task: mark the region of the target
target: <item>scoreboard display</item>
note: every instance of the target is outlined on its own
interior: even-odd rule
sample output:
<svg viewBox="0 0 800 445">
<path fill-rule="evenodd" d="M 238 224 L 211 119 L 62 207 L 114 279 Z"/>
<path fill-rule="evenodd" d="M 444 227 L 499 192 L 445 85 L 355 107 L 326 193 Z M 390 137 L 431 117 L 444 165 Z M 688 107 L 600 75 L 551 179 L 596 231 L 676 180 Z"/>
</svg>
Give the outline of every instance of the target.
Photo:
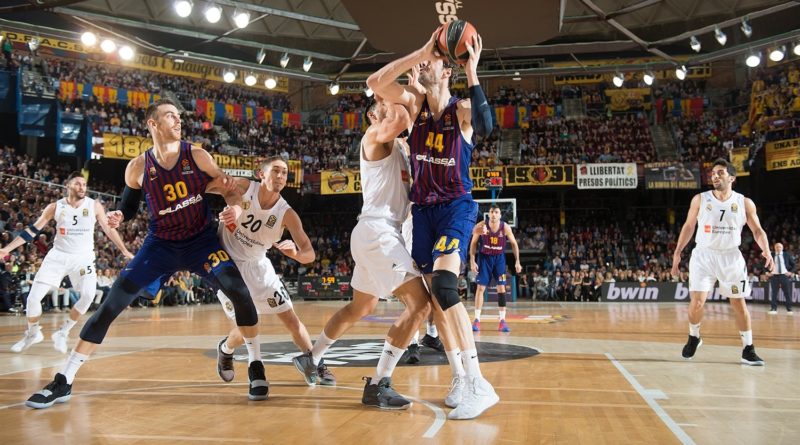
<svg viewBox="0 0 800 445">
<path fill-rule="evenodd" d="M 350 285 L 351 276 L 333 276 L 327 275 L 321 276 L 315 275 L 313 276 L 303 275 L 298 276 L 298 297 L 308 300 L 323 299 L 348 299 L 352 298 L 352 289 Z"/>
<path fill-rule="evenodd" d="M 498 170 L 487 170 L 484 174 L 484 187 L 489 188 L 499 188 L 503 187 L 503 179 L 502 172 Z"/>
</svg>

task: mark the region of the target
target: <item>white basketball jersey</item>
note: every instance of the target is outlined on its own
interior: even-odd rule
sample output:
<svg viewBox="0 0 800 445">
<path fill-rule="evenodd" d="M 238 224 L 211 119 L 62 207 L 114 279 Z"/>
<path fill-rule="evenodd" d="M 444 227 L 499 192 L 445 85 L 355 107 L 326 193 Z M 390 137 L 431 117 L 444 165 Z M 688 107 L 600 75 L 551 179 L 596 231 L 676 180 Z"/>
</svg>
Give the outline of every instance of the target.
<svg viewBox="0 0 800 445">
<path fill-rule="evenodd" d="M 715 250 L 724 250 L 738 248 L 741 243 L 741 231 L 746 222 L 745 198 L 742 194 L 735 192 L 724 202 L 718 200 L 710 190 L 701 194 L 700 210 L 697 217 L 698 227 L 695 239 L 697 246 Z"/>
<path fill-rule="evenodd" d="M 404 223 L 410 207 L 410 202 L 408 196 L 410 188 L 410 168 L 401 139 L 395 139 L 390 155 L 383 159 L 375 161 L 369 161 L 364 158 L 364 147 L 362 138 L 360 156 L 360 166 L 363 203 L 361 217 L 384 218 L 397 223 Z"/>
<path fill-rule="evenodd" d="M 94 253 L 94 229 L 96 220 L 94 208 L 95 200 L 85 196 L 82 203 L 78 208 L 73 208 L 64 197 L 56 202 L 55 218 L 56 224 L 56 234 L 54 241 L 53 248 L 71 254 L 83 254 Z"/>
<path fill-rule="evenodd" d="M 243 211 L 237 221 L 234 231 L 230 230 L 221 223 L 219 229 L 220 234 L 223 245 L 234 260 L 243 261 L 262 259 L 272 244 L 280 240 L 283 232 L 283 218 L 286 211 L 291 208 L 281 196 L 272 208 L 265 210 L 261 209 L 258 196 L 260 183 L 252 180 L 247 191 L 243 196 L 241 206 Z"/>
</svg>

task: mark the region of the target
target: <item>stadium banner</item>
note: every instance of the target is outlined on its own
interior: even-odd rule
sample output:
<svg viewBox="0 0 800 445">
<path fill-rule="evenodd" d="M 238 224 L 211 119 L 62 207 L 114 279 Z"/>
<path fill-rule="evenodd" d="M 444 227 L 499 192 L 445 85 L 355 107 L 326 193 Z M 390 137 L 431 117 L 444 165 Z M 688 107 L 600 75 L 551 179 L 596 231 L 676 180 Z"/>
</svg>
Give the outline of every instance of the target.
<svg viewBox="0 0 800 445">
<path fill-rule="evenodd" d="M 135 158 L 149 149 L 153 146 L 152 139 L 130 135 L 123 135 L 108 133 L 104 133 L 102 139 L 102 156 L 108 158 L 124 160 L 130 160 Z M 94 147 L 92 151 L 96 151 L 99 147 Z"/>
<path fill-rule="evenodd" d="M 610 83 L 615 73 L 589 73 L 585 74 L 576 74 L 554 75 L 554 85 L 578 84 Z M 624 60 L 616 59 L 594 60 L 582 61 L 581 65 L 585 67 L 614 65 L 627 64 L 642 64 L 661 61 L 660 59 L 654 58 L 635 58 Z M 710 64 L 688 67 L 686 79 L 703 79 L 711 77 L 712 70 Z M 667 70 L 653 70 L 656 79 L 661 80 L 676 79 L 674 69 Z M 562 68 L 575 66 L 576 62 L 555 62 L 546 64 L 547 67 Z M 630 73 L 625 76 L 627 80 L 634 80 L 634 74 Z M 688 57 L 682 57 L 680 56 L 676 59 L 682 61 L 688 60 Z"/>
<path fill-rule="evenodd" d="M 701 186 L 701 176 L 699 163 L 695 162 L 659 162 L 644 164 L 644 175 L 647 189 L 699 189 Z"/>
<path fill-rule="evenodd" d="M 744 164 L 749 158 L 749 147 L 738 147 L 731 149 L 729 157 L 730 157 L 730 161 L 736 169 L 737 176 L 749 176 L 750 174 L 749 170 L 746 170 Z"/>
<path fill-rule="evenodd" d="M 575 184 L 574 169 L 575 165 L 525 165 L 521 166 L 507 166 L 505 169 L 505 185 L 510 187 L 517 186 L 562 186 Z"/>
<path fill-rule="evenodd" d="M 638 185 L 638 180 L 637 167 L 635 163 L 602 163 L 600 164 L 581 164 L 576 167 L 577 171 L 577 189 L 635 189 Z"/>
<path fill-rule="evenodd" d="M 777 141 L 766 143 L 765 154 L 766 152 L 766 169 L 769 171 L 796 168 L 800 167 L 800 137 L 799 138 L 791 139 Z"/>
<path fill-rule="evenodd" d="M 137 108 L 144 108 L 162 97 L 158 94 L 152 94 L 145 91 L 133 90 L 129 90 L 85 83 L 67 82 L 61 81 L 59 84 L 59 99 L 63 101 L 78 99 L 87 100 L 93 96 L 95 96 L 98 102 L 104 104 L 112 104 L 117 103 Z"/>
<path fill-rule="evenodd" d="M 361 193 L 361 172 L 356 170 L 333 171 L 325 170 L 321 172 L 320 193 L 323 195 L 337 195 L 357 193 Z"/>
<path fill-rule="evenodd" d="M 288 127 L 288 126 L 299 127 L 301 124 L 301 113 L 292 113 L 275 110 L 265 109 L 261 107 L 243 106 L 239 104 L 229 104 L 221 102 L 217 102 L 200 99 L 195 99 L 195 114 L 198 116 L 204 116 L 209 122 L 222 122 L 226 120 L 242 121 L 256 119 L 259 124 L 266 123 L 270 125 Z"/>
<path fill-rule="evenodd" d="M 217 153 L 211 153 L 213 159 L 222 170 L 229 175 L 250 178 L 256 180 L 261 180 L 255 176 L 256 171 L 267 157 L 255 156 L 228 155 Z M 287 160 L 288 173 L 286 186 L 292 188 L 300 188 L 303 180 L 303 175 L 302 162 L 299 160 Z"/>
<path fill-rule="evenodd" d="M 488 171 L 493 170 L 493 168 L 489 167 L 474 166 L 469 168 L 469 174 L 470 178 L 473 182 L 473 190 L 483 191 L 487 190 L 485 186 L 485 182 L 483 179 Z"/>
<path fill-rule="evenodd" d="M 630 302 L 635 303 L 658 302 L 690 302 L 688 283 L 662 282 L 636 282 L 621 282 L 603 283 L 601 287 L 601 297 L 603 301 L 612 302 Z M 751 283 L 747 282 L 746 286 L 751 286 L 751 293 L 747 300 L 751 302 L 769 304 L 769 287 L 767 283 Z M 720 293 L 718 286 L 709 295 L 707 301 L 724 301 L 728 299 Z M 792 293 L 792 301 L 796 304 L 800 304 L 800 288 L 793 282 Z M 782 304 L 785 300 L 781 292 L 779 299 Z"/>
<path fill-rule="evenodd" d="M 651 108 L 651 88 L 623 88 L 619 89 L 605 89 L 606 101 L 611 111 L 647 110 Z"/>
</svg>

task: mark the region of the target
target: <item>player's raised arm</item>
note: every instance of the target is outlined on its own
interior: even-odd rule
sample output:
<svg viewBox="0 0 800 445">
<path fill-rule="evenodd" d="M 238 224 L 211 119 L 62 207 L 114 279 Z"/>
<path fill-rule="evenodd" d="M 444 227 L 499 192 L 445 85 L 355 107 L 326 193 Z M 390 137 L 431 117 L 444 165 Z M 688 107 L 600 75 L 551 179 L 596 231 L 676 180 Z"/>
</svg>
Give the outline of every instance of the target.
<svg viewBox="0 0 800 445">
<path fill-rule="evenodd" d="M 477 69 L 482 49 L 482 40 L 480 36 L 476 34 L 473 38 L 472 44 L 466 45 L 469 53 L 469 59 L 464 67 L 470 94 L 470 99 L 458 102 L 458 115 L 461 126 L 466 134 L 471 128 L 477 136 L 488 136 L 491 132 L 493 128 L 493 124 L 490 107 L 478 79 L 477 73 Z"/>
<path fill-rule="evenodd" d="M 746 221 L 748 226 L 753 233 L 754 239 L 762 250 L 762 256 L 765 260 L 765 270 L 772 271 L 774 267 L 774 262 L 770 250 L 767 234 L 761 226 L 756 207 L 753 201 L 749 198 L 745 198 Z"/>
<path fill-rule="evenodd" d="M 37 221 L 27 227 L 7 245 L 1 248 L 0 249 L 0 259 L 8 256 L 10 252 L 28 242 L 32 241 L 37 237 L 39 233 L 47 224 L 51 220 L 55 217 L 56 203 L 52 203 L 45 207 Z"/>
<path fill-rule="evenodd" d="M 411 119 L 406 108 L 401 105 L 395 104 L 388 104 L 386 118 L 382 121 L 375 135 L 376 143 L 385 144 L 394 141 L 399 135 L 411 125 Z"/>
</svg>

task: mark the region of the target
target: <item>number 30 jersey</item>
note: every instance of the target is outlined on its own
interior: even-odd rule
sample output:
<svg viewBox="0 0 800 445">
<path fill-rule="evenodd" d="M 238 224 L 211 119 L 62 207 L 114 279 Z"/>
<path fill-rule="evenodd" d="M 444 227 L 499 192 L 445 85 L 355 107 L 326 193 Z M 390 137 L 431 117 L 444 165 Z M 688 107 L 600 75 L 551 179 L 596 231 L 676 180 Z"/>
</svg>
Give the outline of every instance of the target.
<svg viewBox="0 0 800 445">
<path fill-rule="evenodd" d="M 283 218 L 287 210 L 291 208 L 281 196 L 273 207 L 267 210 L 261 209 L 258 197 L 260 182 L 251 181 L 247 191 L 242 197 L 241 205 L 243 212 L 237 220 L 235 228 L 231 230 L 220 222 L 219 233 L 223 246 L 235 261 L 261 260 L 274 243 L 280 241 L 283 231 Z"/>
<path fill-rule="evenodd" d="M 741 231 L 746 222 L 745 198 L 742 194 L 735 192 L 723 203 L 714 196 L 712 191 L 705 191 L 700 196 L 701 200 L 699 212 L 697 218 L 698 225 L 695 240 L 698 247 L 716 250 L 726 250 L 739 248 L 741 242 Z"/>
</svg>

